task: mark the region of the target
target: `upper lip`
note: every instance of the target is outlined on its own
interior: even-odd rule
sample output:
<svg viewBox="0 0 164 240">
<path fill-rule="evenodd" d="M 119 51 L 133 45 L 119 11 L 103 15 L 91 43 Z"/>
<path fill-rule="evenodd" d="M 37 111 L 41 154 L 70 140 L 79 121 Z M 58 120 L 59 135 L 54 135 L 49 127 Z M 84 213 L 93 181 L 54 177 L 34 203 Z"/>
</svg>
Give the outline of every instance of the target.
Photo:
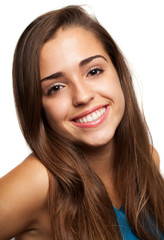
<svg viewBox="0 0 164 240">
<path fill-rule="evenodd" d="M 72 121 L 75 120 L 82 118 L 87 115 L 93 113 L 95 111 L 107 106 L 108 104 L 104 105 L 102 105 L 96 106 L 90 109 L 89 109 L 78 115 L 73 118 Z"/>
</svg>

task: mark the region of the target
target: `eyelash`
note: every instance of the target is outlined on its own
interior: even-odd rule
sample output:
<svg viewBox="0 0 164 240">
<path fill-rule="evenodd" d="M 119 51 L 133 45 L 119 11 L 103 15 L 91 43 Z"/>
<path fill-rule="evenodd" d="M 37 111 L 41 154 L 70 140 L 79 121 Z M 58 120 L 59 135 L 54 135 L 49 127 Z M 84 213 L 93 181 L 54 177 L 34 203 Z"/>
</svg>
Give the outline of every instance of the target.
<svg viewBox="0 0 164 240">
<path fill-rule="evenodd" d="M 61 90 L 61 88 L 65 87 L 60 84 L 55 84 L 53 85 L 48 89 L 47 94 L 48 95 L 55 94 L 55 92 L 57 92 Z M 58 90 L 53 93 L 53 91 L 54 91 L 56 87 L 60 87 L 57 89 Z"/>
<path fill-rule="evenodd" d="M 88 75 L 87 73 L 87 77 L 92 77 L 100 75 L 102 73 L 103 73 L 104 70 L 101 68 L 96 67 L 94 68 L 89 70 Z M 61 90 L 64 86 L 63 86 L 60 84 L 55 84 L 53 85 L 48 89 L 47 94 L 48 96 L 52 94 L 55 94 L 55 92 L 57 92 Z M 59 87 L 54 93 L 52 92 L 54 91 L 56 87 Z"/>
<path fill-rule="evenodd" d="M 92 69 L 88 72 L 87 76 L 90 77 L 100 75 L 104 70 L 101 68 L 96 67 Z"/>
</svg>

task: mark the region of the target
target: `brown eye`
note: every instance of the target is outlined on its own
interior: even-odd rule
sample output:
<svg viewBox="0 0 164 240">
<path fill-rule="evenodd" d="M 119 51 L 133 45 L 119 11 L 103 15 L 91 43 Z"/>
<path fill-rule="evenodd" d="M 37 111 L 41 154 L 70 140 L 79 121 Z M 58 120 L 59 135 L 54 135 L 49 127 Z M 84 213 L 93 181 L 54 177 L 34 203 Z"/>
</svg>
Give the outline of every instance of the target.
<svg viewBox="0 0 164 240">
<path fill-rule="evenodd" d="M 47 93 L 47 95 L 55 94 L 56 93 L 61 90 L 64 86 L 57 84 L 59 85 L 55 85 L 51 86 Z"/>
<path fill-rule="evenodd" d="M 99 68 L 94 68 L 96 69 L 92 69 L 91 72 L 90 70 L 87 76 L 89 77 L 101 74 L 103 71 L 103 70 Z"/>
</svg>

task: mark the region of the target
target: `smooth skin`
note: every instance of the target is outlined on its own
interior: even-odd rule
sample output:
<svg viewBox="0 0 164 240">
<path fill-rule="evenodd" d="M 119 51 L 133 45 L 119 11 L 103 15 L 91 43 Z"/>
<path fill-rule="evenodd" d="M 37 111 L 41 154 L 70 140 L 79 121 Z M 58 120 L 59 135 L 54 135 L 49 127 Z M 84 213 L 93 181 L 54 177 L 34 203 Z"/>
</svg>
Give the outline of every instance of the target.
<svg viewBox="0 0 164 240">
<path fill-rule="evenodd" d="M 114 135 L 115 131 L 123 116 L 125 105 L 124 97 L 116 71 L 108 55 L 102 46 L 102 45 L 93 35 L 93 34 L 81 28 L 76 27 L 63 30 L 59 30 L 53 39 L 49 41 L 43 46 L 40 57 L 40 71 L 41 79 L 44 79 L 49 76 L 55 75 L 58 77 L 42 81 L 43 97 L 43 105 L 49 123 L 54 130 L 56 132 L 74 142 L 92 147 L 100 147 L 106 145 L 106 148 L 109 148 L 110 142 Z M 74 125 L 71 120 L 75 118 L 78 115 L 99 106 L 104 106 L 109 104 L 109 114 L 103 123 L 96 127 L 86 128 L 82 128 Z M 50 94 L 47 93 L 51 90 Z"/>
<path fill-rule="evenodd" d="M 114 206 L 121 206 L 112 176 L 112 169 L 114 157 L 114 134 L 117 127 L 123 116 L 125 104 L 123 95 L 117 74 L 107 54 L 104 50 L 101 44 L 91 33 L 79 28 L 70 28 L 63 31 L 60 29 L 54 37 L 43 46 L 40 57 L 40 65 L 41 81 L 43 96 L 43 106 L 50 125 L 58 134 L 63 135 L 72 141 L 80 144 L 84 151 L 87 160 L 101 178 L 105 185 L 111 197 Z M 49 178 L 47 170 L 43 164 L 31 154 L 27 159 L 4 177 L 0 179 L 0 240 L 6 240 L 16 236 L 16 240 L 30 240 L 53 239 L 51 229 L 50 219 L 47 202 L 48 200 Z M 78 115 L 95 107 L 109 105 L 110 110 L 104 121 L 95 127 L 86 129 L 75 126 L 71 120 Z M 154 149 L 153 154 L 157 166 L 159 169 L 159 158 L 158 154 Z M 97 55 L 104 57 L 97 57 L 88 62 L 84 60 Z M 53 79 L 44 79 L 53 75 Z"/>
</svg>

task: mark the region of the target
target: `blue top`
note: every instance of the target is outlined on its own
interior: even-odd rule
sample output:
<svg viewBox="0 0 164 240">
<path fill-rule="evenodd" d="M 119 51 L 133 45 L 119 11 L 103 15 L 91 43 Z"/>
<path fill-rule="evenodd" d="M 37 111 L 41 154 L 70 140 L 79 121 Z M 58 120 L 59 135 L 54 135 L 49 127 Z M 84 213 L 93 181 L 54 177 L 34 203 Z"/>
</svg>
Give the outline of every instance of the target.
<svg viewBox="0 0 164 240">
<path fill-rule="evenodd" d="M 123 240 L 140 240 L 132 231 L 128 222 L 127 217 L 126 219 L 124 208 L 122 207 L 119 209 L 118 209 L 114 207 L 114 208 L 117 218 L 121 232 Z M 164 236 L 160 235 L 162 240 L 164 240 Z"/>
</svg>

